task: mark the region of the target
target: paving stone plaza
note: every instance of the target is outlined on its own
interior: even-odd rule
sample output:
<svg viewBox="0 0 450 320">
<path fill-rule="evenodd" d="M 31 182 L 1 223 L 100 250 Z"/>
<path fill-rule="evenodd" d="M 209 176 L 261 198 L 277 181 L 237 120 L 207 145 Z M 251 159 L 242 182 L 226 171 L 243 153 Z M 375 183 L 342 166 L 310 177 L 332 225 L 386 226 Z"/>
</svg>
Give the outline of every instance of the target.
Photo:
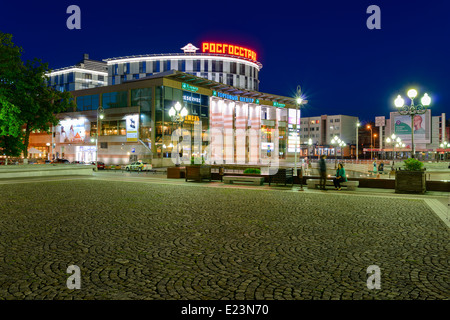
<svg viewBox="0 0 450 320">
<path fill-rule="evenodd" d="M 376 299 L 430 299 L 450 299 L 449 228 L 422 199 L 396 197 L 375 197 L 368 194 L 353 194 L 349 192 L 294 192 L 289 188 L 215 187 L 214 183 L 171 183 L 156 179 L 151 183 L 84 178 L 80 179 L 2 185 L 2 196 L 0 200 L 0 299 L 130 299 L 175 300 L 181 299 L 282 300 L 340 299 L 345 300 Z M 81 275 L 81 289 L 67 289 L 67 268 L 72 265 L 79 266 Z M 380 289 L 369 289 L 367 268 L 374 265 L 380 268 Z"/>
</svg>

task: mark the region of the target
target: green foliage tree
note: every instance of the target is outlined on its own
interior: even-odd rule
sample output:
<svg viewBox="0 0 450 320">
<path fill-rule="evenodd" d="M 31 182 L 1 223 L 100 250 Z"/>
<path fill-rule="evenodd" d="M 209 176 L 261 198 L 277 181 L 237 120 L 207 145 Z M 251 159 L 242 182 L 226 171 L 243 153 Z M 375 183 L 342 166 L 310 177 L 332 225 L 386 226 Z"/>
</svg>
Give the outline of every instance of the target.
<svg viewBox="0 0 450 320">
<path fill-rule="evenodd" d="M 35 58 L 33 61 L 27 61 L 22 74 L 21 85 L 19 91 L 24 93 L 16 96 L 18 100 L 17 104 L 21 106 L 19 117 L 19 121 L 23 123 L 24 127 L 24 156 L 26 159 L 29 142 L 30 133 L 34 130 L 38 129 L 42 131 L 50 132 L 51 125 L 56 125 L 58 121 L 56 114 L 67 110 L 72 105 L 70 93 L 57 91 L 47 86 L 46 82 L 47 78 L 45 75 L 48 71 L 48 65 Z"/>
<path fill-rule="evenodd" d="M 11 35 L 0 33 L 0 135 L 4 137 L 9 135 L 8 142 L 13 138 L 22 140 L 24 157 L 28 157 L 28 149 L 30 134 L 33 130 L 38 130 L 49 132 L 51 125 L 56 125 L 58 121 L 56 114 L 64 111 L 73 105 L 70 93 L 57 91 L 51 88 L 47 84 L 47 78 L 45 74 L 49 72 L 48 64 L 36 59 L 22 63 L 21 56 L 22 49 L 13 44 Z M 4 152 L 11 151 L 13 149 L 4 149 Z"/>
<path fill-rule="evenodd" d="M 0 32 L 0 136 L 10 135 L 17 138 L 20 134 L 20 124 L 15 120 L 19 118 L 20 111 L 19 107 L 12 102 L 14 95 L 15 86 L 23 66 L 21 59 L 22 48 L 15 46 L 12 40 L 12 35 L 6 34 Z"/>
</svg>

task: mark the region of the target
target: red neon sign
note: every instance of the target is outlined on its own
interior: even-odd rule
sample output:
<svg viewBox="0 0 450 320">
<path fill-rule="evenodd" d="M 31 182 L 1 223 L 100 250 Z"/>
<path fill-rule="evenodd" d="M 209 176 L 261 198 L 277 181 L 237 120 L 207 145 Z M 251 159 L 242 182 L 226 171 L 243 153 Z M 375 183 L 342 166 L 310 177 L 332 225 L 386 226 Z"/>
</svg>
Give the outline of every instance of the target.
<svg viewBox="0 0 450 320">
<path fill-rule="evenodd" d="M 256 52 L 246 48 L 234 45 L 228 44 L 219 43 L 203 42 L 202 45 L 202 53 L 206 53 L 227 54 L 242 57 L 256 61 L 257 61 L 256 56 L 257 58 Z"/>
</svg>

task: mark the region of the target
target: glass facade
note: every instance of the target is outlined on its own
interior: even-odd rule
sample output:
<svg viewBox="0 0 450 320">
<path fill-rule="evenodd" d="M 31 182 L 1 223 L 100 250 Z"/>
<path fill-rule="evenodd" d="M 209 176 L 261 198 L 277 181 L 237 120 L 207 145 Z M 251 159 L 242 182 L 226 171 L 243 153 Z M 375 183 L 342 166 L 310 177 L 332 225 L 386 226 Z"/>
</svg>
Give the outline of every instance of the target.
<svg viewBox="0 0 450 320">
<path fill-rule="evenodd" d="M 80 111 L 97 110 L 99 106 L 99 96 L 98 94 L 96 95 L 92 95 L 77 97 L 76 102 L 77 107 L 76 111 Z"/>
<path fill-rule="evenodd" d="M 100 135 L 103 136 L 118 135 L 122 135 L 122 136 L 126 135 L 126 125 L 125 120 L 119 120 L 103 121 L 102 119 L 101 124 L 101 130 Z"/>
<path fill-rule="evenodd" d="M 204 137 L 209 126 L 209 96 L 207 96 L 165 86 L 155 87 L 155 139 L 156 153 L 154 156 L 158 158 L 170 158 L 174 147 L 172 140 L 172 132 L 178 128 L 176 123 L 174 123 L 169 115 L 169 109 L 179 101 L 188 111 L 188 115 L 180 128 L 190 131 L 193 138 L 195 121 L 201 121 L 202 133 Z M 207 146 L 207 142 L 202 142 L 203 149 Z M 180 148 L 180 153 L 184 152 Z M 193 142 L 191 138 L 191 146 Z"/>
<path fill-rule="evenodd" d="M 143 88 L 139 89 L 135 89 L 131 90 L 131 107 L 139 107 L 140 119 L 140 125 L 139 138 L 143 141 L 151 143 L 151 139 L 152 127 L 153 119 L 151 111 L 152 107 L 152 88 Z"/>
<path fill-rule="evenodd" d="M 104 93 L 102 96 L 102 101 L 103 107 L 104 109 L 113 108 L 123 108 L 127 107 L 127 102 L 128 92 L 126 91 L 122 91 L 118 92 Z"/>
</svg>

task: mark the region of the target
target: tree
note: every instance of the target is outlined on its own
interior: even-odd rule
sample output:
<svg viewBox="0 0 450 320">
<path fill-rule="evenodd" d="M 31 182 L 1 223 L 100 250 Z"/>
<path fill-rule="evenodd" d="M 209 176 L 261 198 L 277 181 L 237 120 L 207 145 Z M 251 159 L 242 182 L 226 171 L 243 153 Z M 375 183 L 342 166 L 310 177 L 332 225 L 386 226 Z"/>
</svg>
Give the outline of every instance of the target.
<svg viewBox="0 0 450 320">
<path fill-rule="evenodd" d="M 18 117 L 19 121 L 23 123 L 24 127 L 24 157 L 27 158 L 28 154 L 27 150 L 29 142 L 29 137 L 31 132 L 38 129 L 49 133 L 51 125 L 58 125 L 58 120 L 56 114 L 67 110 L 72 104 L 70 93 L 57 91 L 47 86 L 47 78 L 45 75 L 48 71 L 48 65 L 37 59 L 25 63 L 20 83 L 20 87 L 18 91 L 23 93 L 16 96 L 17 104 L 21 106 Z"/>
<path fill-rule="evenodd" d="M 10 156 L 19 156 L 23 149 L 22 140 L 21 123 L 18 119 L 21 111 L 19 107 L 12 102 L 14 94 L 15 86 L 17 84 L 20 71 L 23 67 L 21 56 L 22 48 L 15 46 L 12 40 L 12 35 L 6 34 L 0 32 L 0 145 L 1 153 Z"/>
<path fill-rule="evenodd" d="M 70 93 L 57 91 L 51 88 L 47 84 L 47 79 L 46 75 L 49 71 L 47 64 L 36 58 L 31 61 L 22 62 L 21 57 L 22 48 L 15 46 L 12 41 L 12 36 L 8 34 L 4 34 L 0 32 L 0 139 L 5 139 L 6 135 L 10 146 L 13 138 L 22 140 L 24 157 L 28 157 L 28 147 L 30 134 L 33 130 L 50 131 L 50 125 L 55 125 L 59 122 L 55 114 L 65 111 L 73 104 Z M 3 150 L 6 151 L 13 151 L 13 149 Z M 22 134 L 22 127 L 24 130 Z"/>
</svg>

